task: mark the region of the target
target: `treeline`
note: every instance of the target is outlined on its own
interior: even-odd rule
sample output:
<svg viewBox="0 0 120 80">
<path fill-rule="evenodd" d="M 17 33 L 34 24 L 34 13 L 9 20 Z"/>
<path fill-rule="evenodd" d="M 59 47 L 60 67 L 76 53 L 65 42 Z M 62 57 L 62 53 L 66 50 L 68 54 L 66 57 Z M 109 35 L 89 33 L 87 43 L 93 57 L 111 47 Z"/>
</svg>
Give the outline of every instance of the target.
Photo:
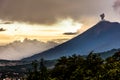
<svg viewBox="0 0 120 80">
<path fill-rule="evenodd" d="M 44 64 L 44 60 L 42 58 L 40 63 L 39 63 L 36 61 L 32 62 L 33 68 L 33 69 L 28 71 L 26 79 L 29 80 L 120 80 L 120 52 L 115 53 L 113 56 L 106 58 L 108 59 L 103 60 L 98 54 L 94 54 L 92 51 L 86 58 L 83 57 L 79 55 L 80 56 L 72 55 L 74 56 L 65 57 L 65 56 L 60 58 L 57 63 L 54 68 L 50 69 L 47 69 Z"/>
</svg>

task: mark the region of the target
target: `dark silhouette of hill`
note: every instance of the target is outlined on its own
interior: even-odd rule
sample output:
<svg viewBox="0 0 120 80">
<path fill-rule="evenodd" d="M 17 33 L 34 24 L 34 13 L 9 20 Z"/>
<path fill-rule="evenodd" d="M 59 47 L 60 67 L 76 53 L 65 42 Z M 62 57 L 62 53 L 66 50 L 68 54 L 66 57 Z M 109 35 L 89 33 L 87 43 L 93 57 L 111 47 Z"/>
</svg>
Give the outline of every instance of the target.
<svg viewBox="0 0 120 80">
<path fill-rule="evenodd" d="M 103 20 L 103 21 L 98 22 L 98 23 L 91 28 L 89 29 L 85 32 L 70 40 L 69 41 L 62 44 L 46 51 L 41 53 L 39 53 L 30 57 L 22 59 L 23 60 L 33 60 L 42 58 L 49 59 L 54 59 L 58 58 L 62 56 L 68 56 L 74 54 L 81 55 L 85 55 L 90 54 L 88 53 L 92 51 L 97 52 L 102 52 L 110 50 L 114 48 L 115 49 L 116 49 L 120 48 L 120 23 L 116 22 L 111 22 Z"/>
</svg>

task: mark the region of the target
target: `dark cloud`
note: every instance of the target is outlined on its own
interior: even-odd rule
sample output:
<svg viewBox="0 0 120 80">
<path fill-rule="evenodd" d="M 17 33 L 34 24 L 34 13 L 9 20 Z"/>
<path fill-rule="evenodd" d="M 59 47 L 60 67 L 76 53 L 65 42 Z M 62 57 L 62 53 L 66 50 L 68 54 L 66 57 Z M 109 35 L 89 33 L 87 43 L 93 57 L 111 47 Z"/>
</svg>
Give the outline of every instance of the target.
<svg viewBox="0 0 120 80">
<path fill-rule="evenodd" d="M 0 24 L 13 24 L 13 22 L 11 21 L 1 21 Z"/>
<path fill-rule="evenodd" d="M 6 29 L 0 28 L 0 33 L 2 31 L 6 31 Z"/>
<path fill-rule="evenodd" d="M 74 32 L 67 32 L 62 34 L 67 35 L 74 35 L 79 34 L 77 32 L 73 33 Z"/>
<path fill-rule="evenodd" d="M 109 0 L 105 0 L 108 2 L 104 3 L 106 2 L 102 0 L 71 0 L 0 0 L 0 18 L 3 19 L 11 20 L 16 21 L 20 21 L 34 23 L 50 24 L 55 22 L 56 20 L 60 18 L 61 19 L 69 17 L 75 20 L 84 19 L 82 20 L 87 19 L 84 17 L 89 17 L 98 15 L 103 10 L 101 6 L 107 6 L 105 5 L 111 1 Z"/>
</svg>

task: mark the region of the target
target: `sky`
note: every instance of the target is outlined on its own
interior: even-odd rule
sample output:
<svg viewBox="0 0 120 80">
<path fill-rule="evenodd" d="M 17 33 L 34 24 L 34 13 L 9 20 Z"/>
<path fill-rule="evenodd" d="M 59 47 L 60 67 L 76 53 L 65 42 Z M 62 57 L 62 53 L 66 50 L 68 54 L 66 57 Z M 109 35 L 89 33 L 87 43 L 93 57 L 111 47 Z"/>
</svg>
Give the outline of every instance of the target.
<svg viewBox="0 0 120 80">
<path fill-rule="evenodd" d="M 118 23 L 120 20 L 120 0 L 0 0 L 0 51 L 1 51 L 0 55 L 0 59 L 4 59 L 13 60 L 21 59 L 24 57 L 30 56 L 48 49 L 53 47 L 66 41 L 82 33 L 96 24 L 101 20 L 100 18 L 100 14 L 105 13 L 105 20 L 108 20 L 113 22 L 117 21 Z"/>
<path fill-rule="evenodd" d="M 0 0 L 0 45 L 3 45 L 8 44 L 17 40 L 23 41 L 25 38 L 32 39 L 37 39 L 37 40 L 45 42 L 50 41 L 55 41 L 59 43 L 70 39 L 80 34 L 100 21 L 100 17 L 98 16 L 102 13 L 105 13 L 106 15 L 106 19 L 112 21 L 119 21 L 119 9 L 120 4 L 118 4 L 119 0 L 74 0 Z"/>
</svg>

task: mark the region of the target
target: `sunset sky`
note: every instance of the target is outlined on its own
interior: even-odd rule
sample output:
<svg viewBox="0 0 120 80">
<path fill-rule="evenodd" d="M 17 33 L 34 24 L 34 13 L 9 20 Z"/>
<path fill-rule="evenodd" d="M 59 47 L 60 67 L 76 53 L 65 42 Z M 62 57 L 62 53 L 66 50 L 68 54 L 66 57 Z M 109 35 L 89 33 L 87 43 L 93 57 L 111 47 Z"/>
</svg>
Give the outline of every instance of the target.
<svg viewBox="0 0 120 80">
<path fill-rule="evenodd" d="M 62 42 L 70 39 L 74 37 L 83 32 L 89 28 L 93 25 L 100 21 L 100 17 L 98 16 L 102 13 L 105 13 L 106 15 L 106 19 L 112 21 L 118 21 L 120 20 L 119 11 L 118 7 L 119 9 L 120 4 L 118 4 L 120 1 L 118 0 L 117 5 L 115 2 L 116 0 L 71 0 L 0 0 L 0 28 L 4 30 L 1 30 L 0 33 L 0 45 L 4 45 L 10 43 L 14 41 L 19 40 L 22 42 L 25 38 L 32 39 L 36 39 L 40 41 L 46 42 L 49 41 L 53 41 L 61 43 Z M 67 33 L 69 34 L 64 34 Z"/>
<path fill-rule="evenodd" d="M 82 24 L 78 22 L 75 22 L 71 19 L 65 19 L 67 20 L 62 20 L 51 25 L 37 24 L 31 24 L 23 23 L 15 22 L 8 24 L 0 24 L 2 27 L 0 28 L 5 28 L 3 29 L 7 31 L 1 31 L 0 34 L 0 42 L 1 44 L 5 44 L 16 40 L 20 40 L 21 42 L 26 38 L 31 39 L 31 40 L 35 39 L 45 42 L 50 41 L 54 41 L 59 42 L 59 40 L 64 40 L 62 41 L 66 40 L 71 39 L 69 38 L 76 36 L 74 35 L 64 35 L 64 33 L 74 33 L 72 34 L 77 33 L 75 34 L 79 33 L 80 28 L 81 30 Z"/>
</svg>

